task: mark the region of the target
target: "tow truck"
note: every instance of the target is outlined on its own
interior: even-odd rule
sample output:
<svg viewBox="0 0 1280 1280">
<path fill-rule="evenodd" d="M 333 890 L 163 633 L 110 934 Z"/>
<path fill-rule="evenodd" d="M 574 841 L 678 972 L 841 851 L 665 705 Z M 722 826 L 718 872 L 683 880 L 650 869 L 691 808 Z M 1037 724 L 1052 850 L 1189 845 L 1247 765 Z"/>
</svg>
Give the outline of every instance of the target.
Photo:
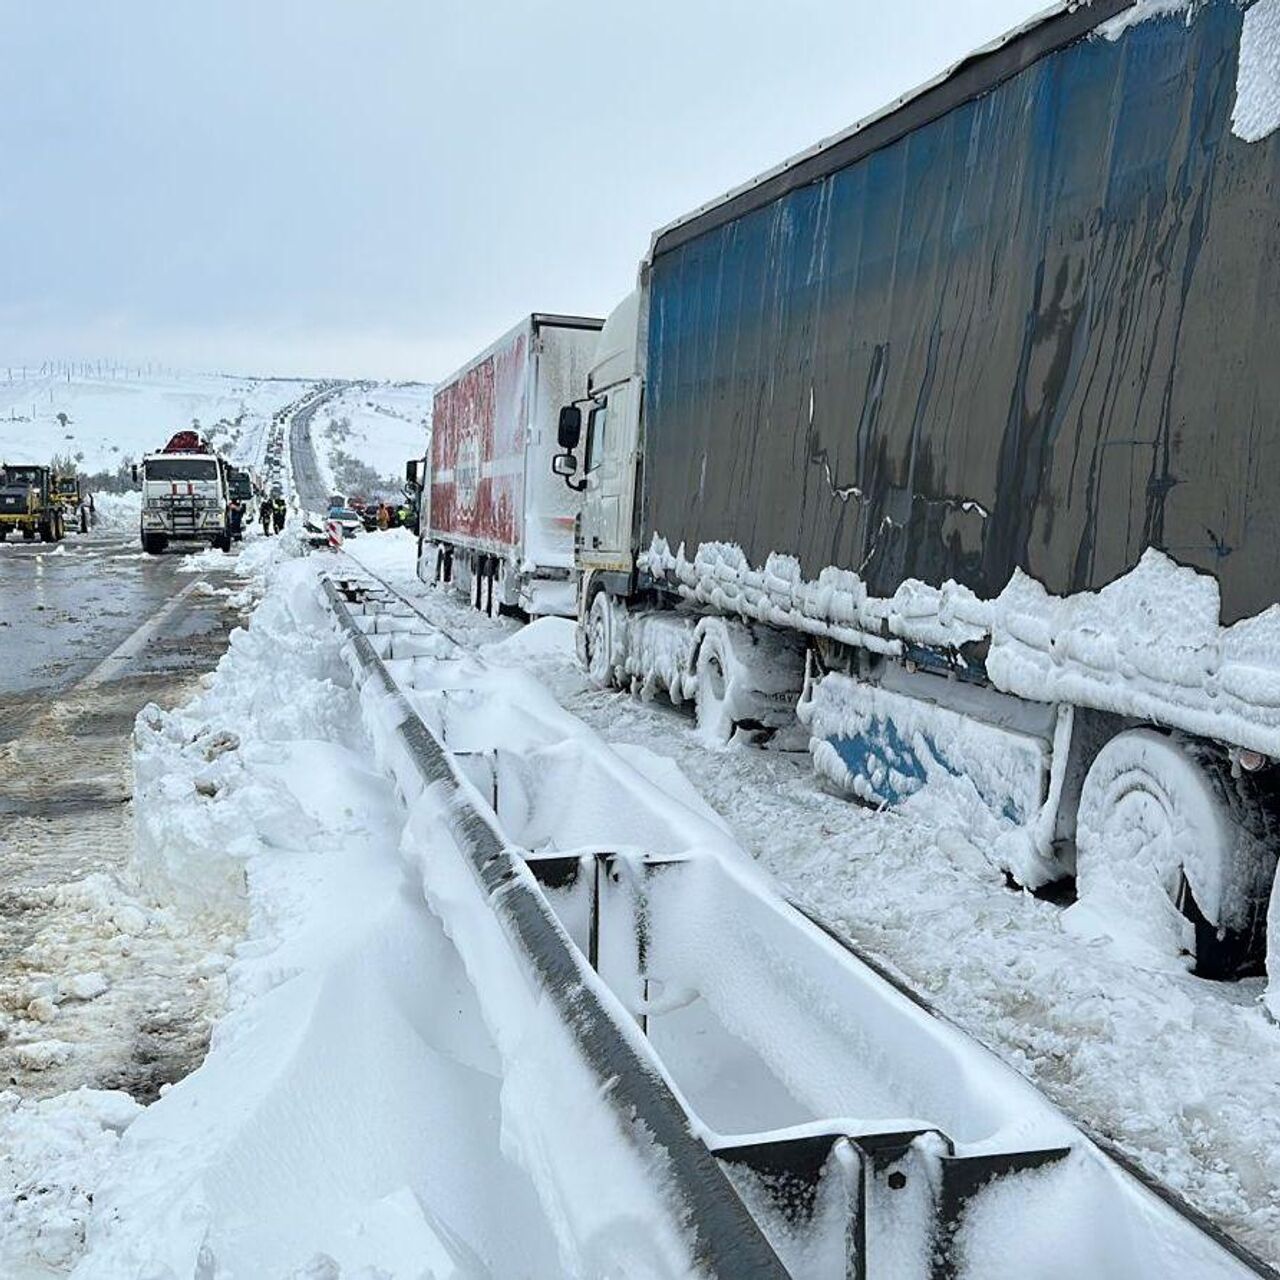
<svg viewBox="0 0 1280 1280">
<path fill-rule="evenodd" d="M 171 541 L 202 541 L 224 551 L 230 551 L 232 538 L 229 517 L 229 466 L 196 431 L 177 431 L 160 452 L 144 456 L 140 473 L 143 502 L 140 524 L 140 537 L 143 550 L 149 554 L 161 554 Z M 132 468 L 135 481 L 139 479 L 139 467 Z"/>
</svg>

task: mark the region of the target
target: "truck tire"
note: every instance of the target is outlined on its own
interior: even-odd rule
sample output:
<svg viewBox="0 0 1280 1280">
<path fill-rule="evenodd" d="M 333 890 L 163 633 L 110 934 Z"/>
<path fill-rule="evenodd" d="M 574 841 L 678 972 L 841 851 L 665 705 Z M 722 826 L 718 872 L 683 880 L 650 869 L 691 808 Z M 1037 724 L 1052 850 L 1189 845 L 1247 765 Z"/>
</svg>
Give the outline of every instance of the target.
<svg viewBox="0 0 1280 1280">
<path fill-rule="evenodd" d="M 1229 979 L 1265 972 L 1267 904 L 1276 866 L 1276 842 L 1280 824 L 1271 778 L 1233 771 L 1225 752 L 1209 745 L 1147 729 L 1135 729 L 1114 736 L 1096 755 L 1082 786 L 1077 819 L 1077 886 L 1079 901 L 1098 907 L 1110 920 L 1127 919 L 1134 935 L 1166 948 L 1171 943 L 1192 960 L 1194 973 L 1204 978 Z"/>
<path fill-rule="evenodd" d="M 47 519 L 39 523 L 39 535 L 42 543 L 51 543 L 53 540 L 53 525 L 52 520 Z"/>
<path fill-rule="evenodd" d="M 713 745 L 723 745 L 732 738 L 735 728 L 733 701 L 733 653 L 723 626 L 709 625 L 704 631 L 694 657 L 695 686 L 694 691 L 695 712 L 700 735 Z"/>
<path fill-rule="evenodd" d="M 35 540 L 36 532 L 34 529 L 28 528 L 23 528 L 22 533 L 24 542 L 32 542 Z"/>
<path fill-rule="evenodd" d="M 578 641 L 579 655 L 589 683 L 596 689 L 607 689 L 617 684 L 617 673 L 622 664 L 622 656 L 619 650 L 623 620 L 618 614 L 623 611 L 604 590 L 599 590 L 591 601 L 585 621 L 578 629 Z"/>
<path fill-rule="evenodd" d="M 163 535 L 151 534 L 142 534 L 142 547 L 145 554 L 160 555 L 165 549 L 167 542 Z"/>
</svg>

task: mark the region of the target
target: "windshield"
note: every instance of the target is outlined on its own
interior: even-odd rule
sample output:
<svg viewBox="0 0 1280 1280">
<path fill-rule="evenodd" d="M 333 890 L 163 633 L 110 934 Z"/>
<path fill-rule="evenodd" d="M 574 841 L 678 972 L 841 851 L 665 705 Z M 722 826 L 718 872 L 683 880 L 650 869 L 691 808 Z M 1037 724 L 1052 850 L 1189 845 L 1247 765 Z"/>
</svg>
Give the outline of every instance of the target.
<svg viewBox="0 0 1280 1280">
<path fill-rule="evenodd" d="M 40 482 L 40 469 L 36 467 L 19 467 L 12 466 L 4 468 L 4 484 L 12 486 L 38 486 Z"/>
<path fill-rule="evenodd" d="M 212 459 L 188 458 L 163 458 L 147 460 L 144 465 L 146 481 L 168 481 L 179 480 L 212 481 L 217 479 L 217 461 Z"/>
</svg>

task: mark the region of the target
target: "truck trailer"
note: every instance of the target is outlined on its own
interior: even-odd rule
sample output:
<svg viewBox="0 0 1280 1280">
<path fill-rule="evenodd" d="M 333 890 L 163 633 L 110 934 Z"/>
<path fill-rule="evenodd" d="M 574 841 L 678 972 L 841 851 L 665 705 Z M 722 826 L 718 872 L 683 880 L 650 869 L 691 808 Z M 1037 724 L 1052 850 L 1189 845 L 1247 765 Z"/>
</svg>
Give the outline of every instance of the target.
<svg viewBox="0 0 1280 1280">
<path fill-rule="evenodd" d="M 535 312 L 434 390 L 427 519 L 420 522 L 419 575 L 428 580 L 451 581 L 487 611 L 512 610 L 531 616 L 575 613 L 575 595 L 572 582 L 574 522 L 579 506 L 578 496 L 551 473 L 558 411 L 584 379 L 603 320 Z"/>
<path fill-rule="evenodd" d="M 704 733 L 801 733 L 827 782 L 872 806 L 909 804 L 924 790 L 954 799 L 974 839 L 1015 884 L 1074 892 L 1208 977 L 1261 972 L 1280 834 L 1280 506 L 1280 360 L 1280 3 L 1221 0 L 1157 6 L 1098 0 L 1058 6 L 882 112 L 655 233 L 633 294 L 608 318 L 584 384 L 560 415 L 557 472 L 586 491 L 576 539 L 580 655 L 594 681 L 667 689 L 674 701 L 693 700 Z"/>
</svg>

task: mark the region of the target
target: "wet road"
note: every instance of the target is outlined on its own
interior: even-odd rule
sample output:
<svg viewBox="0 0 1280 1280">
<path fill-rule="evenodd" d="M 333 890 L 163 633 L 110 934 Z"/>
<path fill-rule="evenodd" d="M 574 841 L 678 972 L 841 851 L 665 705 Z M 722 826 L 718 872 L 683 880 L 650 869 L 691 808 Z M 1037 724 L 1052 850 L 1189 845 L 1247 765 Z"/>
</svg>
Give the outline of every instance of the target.
<svg viewBox="0 0 1280 1280">
<path fill-rule="evenodd" d="M 128 895 L 127 869 L 134 845 L 131 739 L 136 714 L 150 702 L 170 707 L 188 699 L 225 650 L 230 631 L 244 619 L 233 594 L 244 585 L 234 571 L 236 557 L 200 550 L 144 558 L 132 529 L 71 537 L 55 545 L 0 544 L 0 1083 L 28 1096 L 44 1096 L 82 1085 L 126 1089 L 145 1102 L 200 1061 L 207 1042 L 210 992 L 191 976 L 200 949 L 213 945 L 191 924 L 177 941 Z M 33 1013 L 32 993 L 55 989 L 76 964 L 101 970 L 109 987 L 99 999 L 59 1004 L 49 1028 Z M 56 1061 L 33 1063 L 29 1056 L 47 1042 L 57 1044 Z"/>
<path fill-rule="evenodd" d="M 194 567 L 188 555 L 177 553 L 156 557 L 143 556 L 133 531 L 98 532 L 70 536 L 53 546 L 8 542 L 0 546 L 0 741 L 5 738 L 2 706 L 29 692 L 64 688 L 87 674 L 173 596 L 200 576 L 183 571 Z M 154 638 L 154 645 L 138 655 L 132 674 L 202 665 L 227 632 L 218 599 L 192 593 L 189 606 L 175 610 Z"/>
</svg>

